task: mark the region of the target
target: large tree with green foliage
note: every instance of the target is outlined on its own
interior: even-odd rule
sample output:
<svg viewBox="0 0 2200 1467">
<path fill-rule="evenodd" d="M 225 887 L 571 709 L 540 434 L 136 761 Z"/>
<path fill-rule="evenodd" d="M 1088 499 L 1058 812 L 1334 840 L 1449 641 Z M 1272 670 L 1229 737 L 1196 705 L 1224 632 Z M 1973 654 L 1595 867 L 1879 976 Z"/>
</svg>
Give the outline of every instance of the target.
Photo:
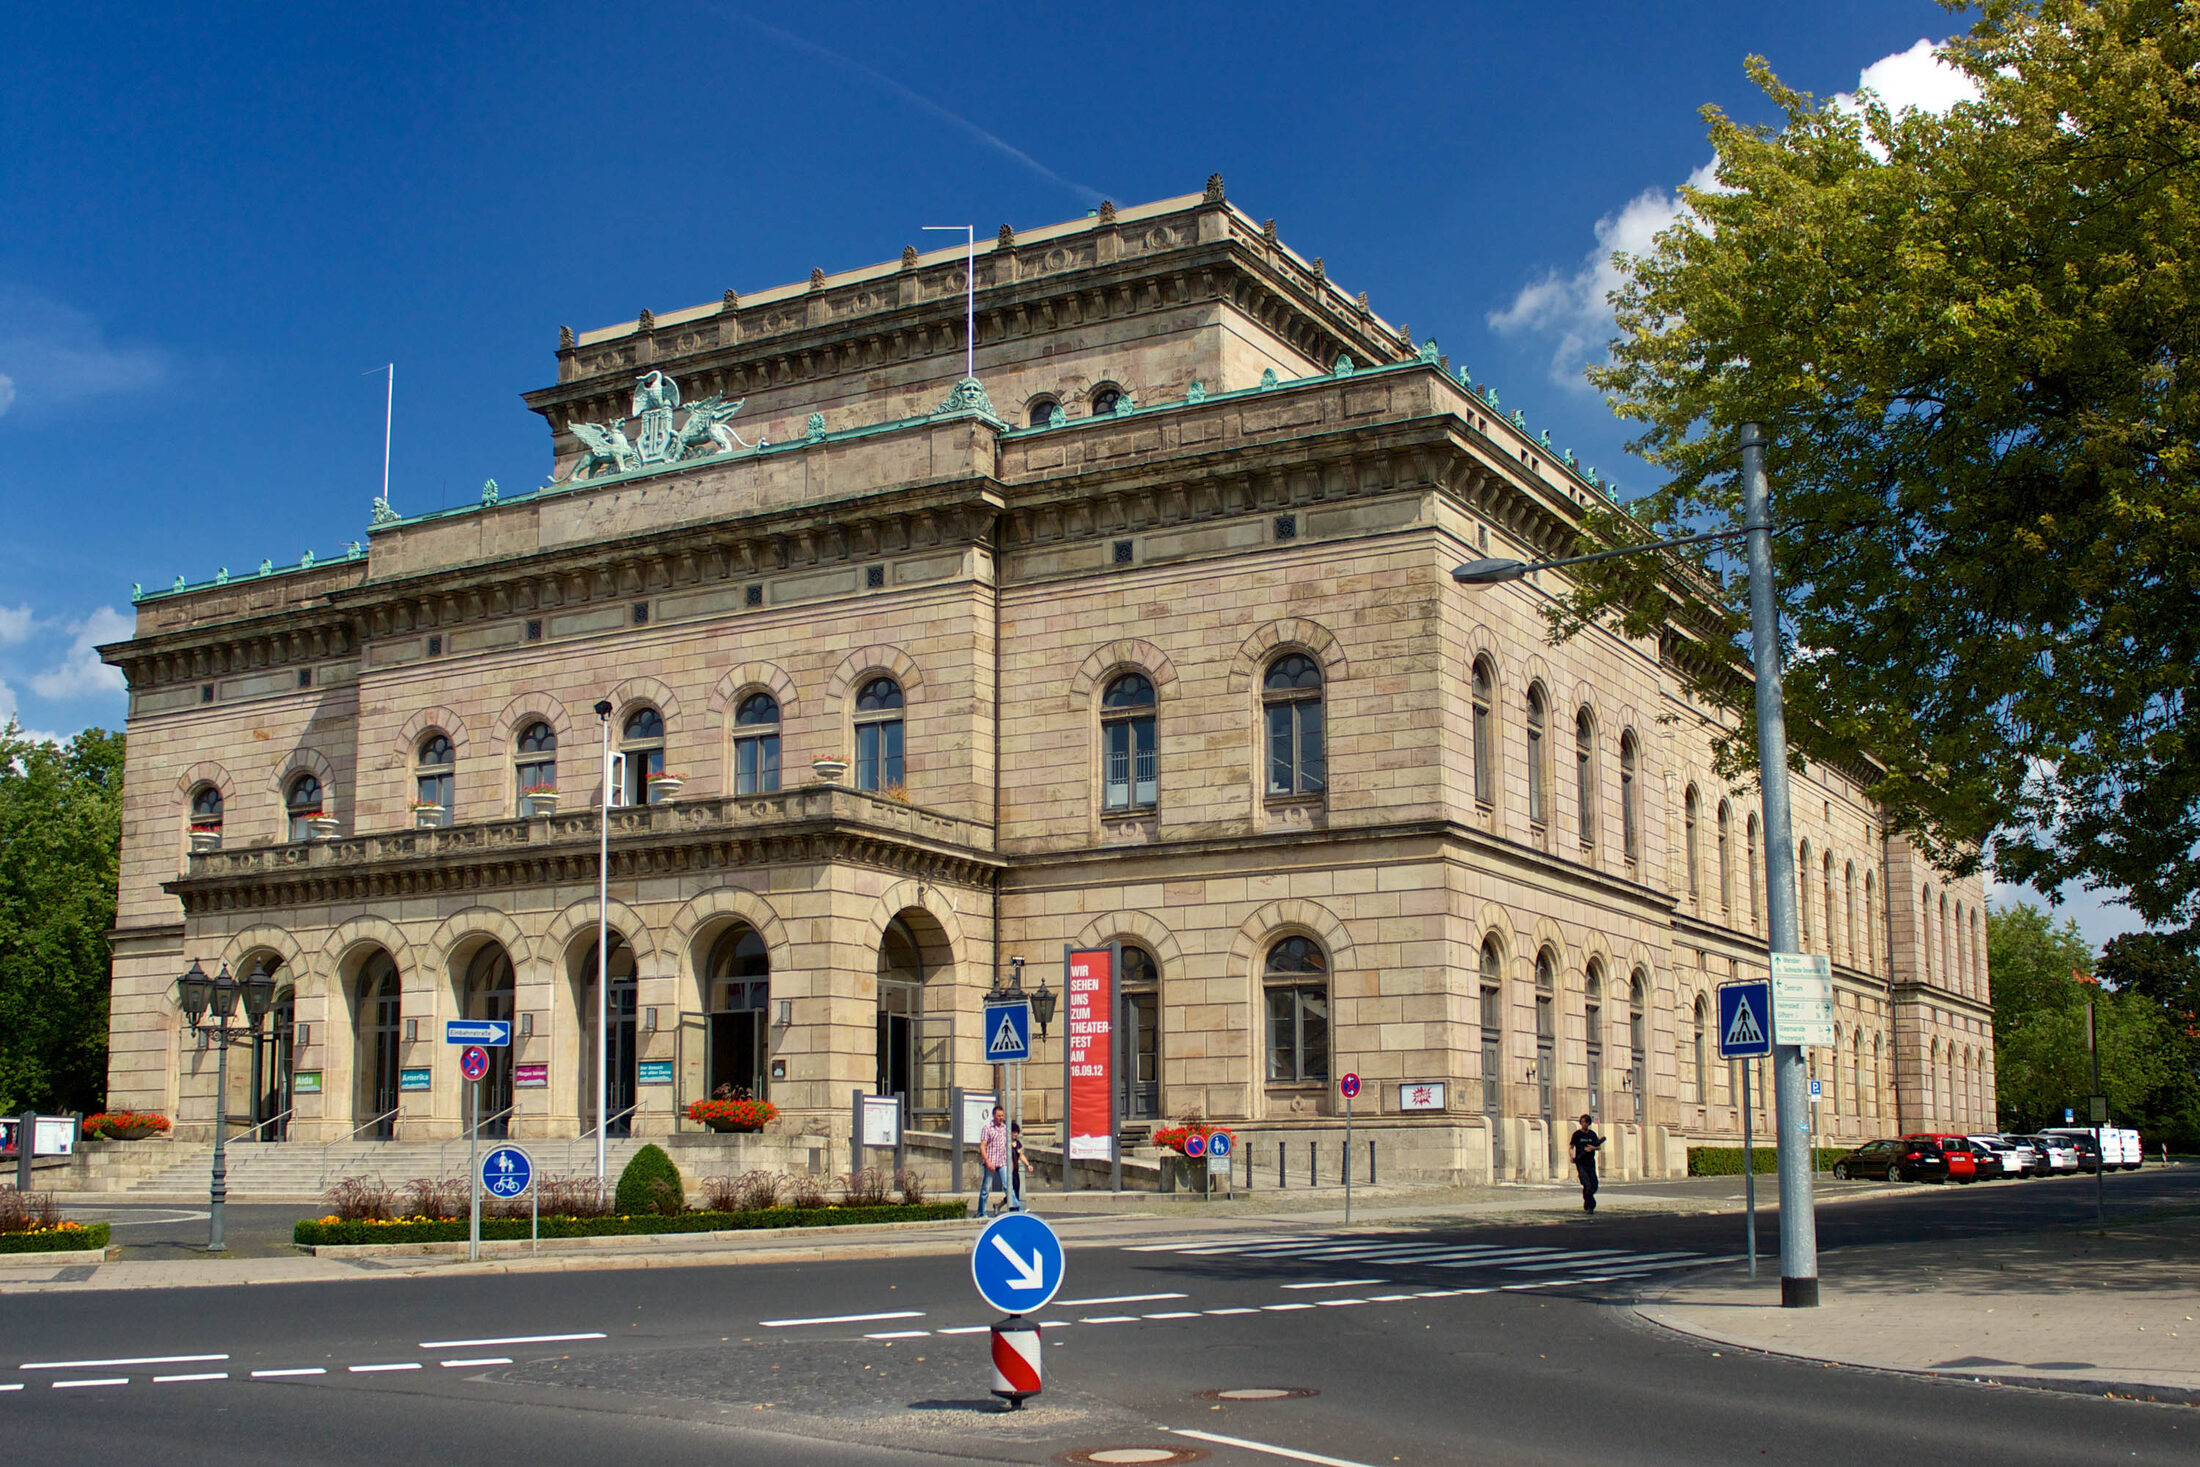
<svg viewBox="0 0 2200 1467">
<path fill-rule="evenodd" d="M 1875 793 L 1943 864 L 1962 870 L 1986 847 L 2001 875 L 2051 890 L 2070 880 L 2123 890 L 2149 922 L 2192 922 L 2200 906 L 2200 475 L 2200 91 L 2200 8 L 2164 0 L 1988 0 L 1974 29 L 1943 48 L 1980 94 L 1943 115 L 1824 103 L 1782 85 L 1760 57 L 1747 68 L 1786 119 L 1779 127 L 1748 126 L 1708 109 L 1719 188 L 1683 190 L 1691 212 L 1627 267 L 1614 303 L 1624 335 L 1595 379 L 1617 411 L 1648 425 L 1636 449 L 1671 473 L 1670 484 L 1599 526 L 1617 544 L 1739 521 L 1734 449 L 1743 422 L 1763 423 L 1770 443 L 1784 620 L 1798 650 L 1789 665 L 1790 727 L 1807 753 L 1869 752 L 1886 764 Z M 1570 611 L 1576 619 L 1617 614 L 1647 632 L 1666 616 L 1673 583 L 1652 557 L 1633 557 L 1591 575 Z M 1740 649 L 1746 603 L 1736 561 L 1718 553 L 1694 558 L 1725 599 L 1708 666 Z M 1736 765 L 1752 757 L 1745 738 L 1722 752 Z"/>
<path fill-rule="evenodd" d="M 2168 1062 L 2157 1086 L 2144 1103 L 2148 1122 L 2162 1138 L 2187 1150 L 2200 1145 L 2200 960 L 2183 936 L 2143 933 L 2118 937 L 2105 945 L 2095 970 L 2105 986 L 2155 1008 L 2160 1016 Z"/>
<path fill-rule="evenodd" d="M 110 946 L 108 936 L 115 918 L 123 760 L 123 736 L 92 728 L 76 735 L 65 745 L 27 740 L 12 719 L 0 733 L 0 1114 L 32 1106 L 44 1109 L 96 1109 L 105 1093 Z"/>
</svg>

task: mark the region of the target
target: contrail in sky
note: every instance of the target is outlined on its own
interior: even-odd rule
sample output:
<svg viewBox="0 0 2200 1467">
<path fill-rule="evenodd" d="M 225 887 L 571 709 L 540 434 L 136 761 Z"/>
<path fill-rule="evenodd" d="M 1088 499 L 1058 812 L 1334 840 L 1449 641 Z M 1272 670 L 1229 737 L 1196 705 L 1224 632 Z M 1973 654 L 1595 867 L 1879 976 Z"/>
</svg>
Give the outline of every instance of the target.
<svg viewBox="0 0 2200 1467">
<path fill-rule="evenodd" d="M 980 142 L 1095 204 L 1102 200 L 1102 194 L 1088 185 L 1066 178 L 1002 138 L 871 67 L 831 49 L 771 25 L 739 10 L 727 12 L 781 43 L 809 53 L 874 82 L 915 107 L 967 133 Z"/>
</svg>

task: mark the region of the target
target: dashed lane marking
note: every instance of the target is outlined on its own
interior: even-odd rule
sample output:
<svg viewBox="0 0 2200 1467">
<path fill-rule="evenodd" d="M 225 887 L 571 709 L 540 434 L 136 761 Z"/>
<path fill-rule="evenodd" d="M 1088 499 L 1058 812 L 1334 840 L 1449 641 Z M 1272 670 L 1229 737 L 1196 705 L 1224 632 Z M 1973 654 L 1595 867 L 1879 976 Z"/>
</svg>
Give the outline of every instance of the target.
<svg viewBox="0 0 2200 1467">
<path fill-rule="evenodd" d="M 1297 1282 L 1281 1285 L 1284 1290 L 1317 1290 L 1337 1288 L 1362 1287 L 1383 1284 L 1388 1280 L 1374 1278 L 1345 1280 Z"/>
<path fill-rule="evenodd" d="M 440 1362 L 443 1368 L 465 1368 L 510 1365 L 514 1361 L 509 1357 L 486 1357 L 470 1359 L 451 1359 Z"/>
<path fill-rule="evenodd" d="M 229 1373 L 227 1371 L 163 1375 L 156 1375 L 152 1378 L 154 1384 L 214 1381 L 227 1381 L 230 1377 Z"/>
<path fill-rule="evenodd" d="M 319 1376 L 327 1374 L 325 1367 L 301 1367 L 257 1370 L 250 1372 L 253 1379 Z"/>
<path fill-rule="evenodd" d="M 1184 1292 L 1156 1292 L 1053 1301 L 1055 1305 L 1062 1308 L 1093 1307 L 1115 1304 L 1174 1300 L 1188 1297 Z"/>
<path fill-rule="evenodd" d="M 875 1340 L 888 1340 L 922 1338 L 930 1336 L 931 1330 L 904 1330 L 867 1333 L 863 1338 Z"/>
<path fill-rule="evenodd" d="M 419 1362 L 397 1362 L 347 1366 L 348 1373 L 376 1373 L 410 1371 L 416 1371 L 423 1368 Z"/>
<path fill-rule="evenodd" d="M 227 1353 L 211 1353 L 149 1357 L 131 1357 L 50 1362 L 30 1362 L 19 1365 L 18 1370 L 55 1370 L 143 1365 L 184 1364 L 227 1361 L 230 1357 Z"/>
<path fill-rule="evenodd" d="M 432 1350 L 449 1349 L 482 1348 L 522 1344 L 571 1342 L 606 1338 L 605 1332 L 576 1332 L 551 1334 L 421 1342 L 419 1348 Z"/>
<path fill-rule="evenodd" d="M 129 1382 L 129 1377 L 121 1377 L 54 1380 L 51 1384 L 53 1389 L 126 1386 Z"/>
<path fill-rule="evenodd" d="M 903 1310 L 850 1315 L 783 1319 L 761 1321 L 760 1326 L 766 1328 L 786 1328 L 835 1324 L 866 1323 L 924 1317 L 924 1311 Z"/>
</svg>

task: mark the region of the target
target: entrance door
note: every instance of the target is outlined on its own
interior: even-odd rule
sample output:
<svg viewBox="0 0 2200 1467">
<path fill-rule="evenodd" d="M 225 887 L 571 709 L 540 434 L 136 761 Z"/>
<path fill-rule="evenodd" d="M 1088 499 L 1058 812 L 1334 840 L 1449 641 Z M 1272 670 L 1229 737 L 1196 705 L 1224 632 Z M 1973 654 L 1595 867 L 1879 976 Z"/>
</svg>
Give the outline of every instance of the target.
<svg viewBox="0 0 2200 1467">
<path fill-rule="evenodd" d="M 1122 1114 L 1128 1120 L 1154 1119 L 1159 1115 L 1159 1007 L 1157 991 L 1126 991 L 1123 996 L 1123 1024 L 1124 1044 Z"/>
<path fill-rule="evenodd" d="M 610 1117 L 605 1134 L 614 1137 L 631 1136 L 632 1114 L 636 1102 L 637 1018 L 637 991 L 635 981 L 630 978 L 614 980 L 609 992 L 609 1022 L 607 1112 Z"/>
<path fill-rule="evenodd" d="M 401 984 L 393 964 L 385 957 L 376 959 L 365 974 L 362 1006 L 368 1058 L 370 1117 L 376 1120 L 368 1132 L 374 1140 L 393 1140 L 401 1070 Z"/>
<path fill-rule="evenodd" d="M 915 1089 L 907 1109 L 916 1128 L 947 1131 L 953 1070 L 953 1013 L 927 1012 L 918 1017 L 916 1029 L 916 1060 Z"/>
<path fill-rule="evenodd" d="M 295 1009 L 294 989 L 281 988 L 266 1023 L 254 1041 L 253 1072 L 255 1080 L 251 1137 L 260 1141 L 280 1141 L 288 1138 Z"/>
<path fill-rule="evenodd" d="M 913 1011 L 916 991 L 913 985 L 882 986 L 877 1021 L 877 1070 L 876 1093 L 900 1097 L 905 1122 L 908 1116 L 916 1078 L 915 1047 L 916 1017 Z"/>
<path fill-rule="evenodd" d="M 719 1006 L 710 1016 L 710 1094 L 718 1099 L 768 1099 L 766 1008 L 769 988 L 768 978 L 728 978 L 713 983 L 713 996 Z"/>
<path fill-rule="evenodd" d="M 618 930 L 611 931 L 608 958 L 609 985 L 605 1002 L 608 1021 L 605 1049 L 604 1134 L 613 1138 L 631 1135 L 632 1111 L 637 1101 L 636 1064 L 638 1050 L 636 969 L 633 950 Z M 582 1084 L 579 1110 L 583 1135 L 594 1136 L 598 1122 L 596 1076 L 598 955 L 594 944 L 589 944 L 573 974 L 575 991 L 579 997 L 583 1044 L 579 1067 Z"/>
<path fill-rule="evenodd" d="M 478 953 L 468 966 L 464 997 L 466 1018 L 513 1021 L 515 1013 L 515 982 L 511 960 L 501 947 L 491 944 Z M 480 1085 L 480 1135 L 503 1139 L 511 1134 L 511 1114 L 514 1103 L 512 1046 L 488 1048 L 489 1068 Z M 462 1108 L 462 1115 L 470 1115 L 470 1106 Z"/>
</svg>

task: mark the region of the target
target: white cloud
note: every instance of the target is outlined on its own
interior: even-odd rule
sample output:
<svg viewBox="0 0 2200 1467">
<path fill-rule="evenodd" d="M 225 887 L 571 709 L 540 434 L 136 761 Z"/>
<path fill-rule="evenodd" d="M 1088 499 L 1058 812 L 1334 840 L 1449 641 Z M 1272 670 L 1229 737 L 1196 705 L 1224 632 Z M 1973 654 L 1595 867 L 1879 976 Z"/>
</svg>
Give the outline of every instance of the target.
<svg viewBox="0 0 2200 1467">
<path fill-rule="evenodd" d="M 30 687 L 40 698 L 52 700 L 123 694 L 127 685 L 119 670 L 98 661 L 97 644 L 121 640 L 132 633 L 132 619 L 108 607 L 100 607 L 82 621 L 71 625 L 75 637 L 64 661 L 32 677 Z"/>
<path fill-rule="evenodd" d="M 27 640 L 36 626 L 36 618 L 28 604 L 14 608 L 0 607 L 0 646 L 13 645 Z"/>
<path fill-rule="evenodd" d="M 153 348 L 109 343 L 99 322 L 90 314 L 21 287 L 0 287 L 0 413 L 64 406 L 108 394 L 145 392 L 166 380 L 169 371 L 166 355 Z"/>
<path fill-rule="evenodd" d="M 1913 109 L 1936 115 L 1947 111 L 1962 101 L 1978 99 L 1978 89 L 1968 74 L 1938 58 L 1934 43 L 1921 38 L 1908 50 L 1881 58 L 1861 71 L 1857 91 L 1873 91 L 1894 115 Z M 1855 93 L 1840 93 L 1832 101 L 1850 112 L 1860 109 Z"/>
</svg>

